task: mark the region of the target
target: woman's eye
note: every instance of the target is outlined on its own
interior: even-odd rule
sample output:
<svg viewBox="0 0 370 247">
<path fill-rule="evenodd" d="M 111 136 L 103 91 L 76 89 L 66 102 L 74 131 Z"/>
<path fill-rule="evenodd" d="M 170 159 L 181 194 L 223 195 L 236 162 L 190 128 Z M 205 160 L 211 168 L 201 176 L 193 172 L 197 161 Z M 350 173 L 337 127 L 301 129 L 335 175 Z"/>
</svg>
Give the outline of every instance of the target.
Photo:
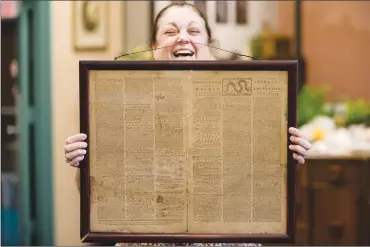
<svg viewBox="0 0 370 247">
<path fill-rule="evenodd" d="M 176 31 L 172 30 L 168 31 L 166 31 L 165 34 L 170 35 L 175 35 L 176 33 Z"/>
<path fill-rule="evenodd" d="M 189 33 L 194 34 L 198 34 L 200 32 L 197 30 L 190 30 Z"/>
</svg>

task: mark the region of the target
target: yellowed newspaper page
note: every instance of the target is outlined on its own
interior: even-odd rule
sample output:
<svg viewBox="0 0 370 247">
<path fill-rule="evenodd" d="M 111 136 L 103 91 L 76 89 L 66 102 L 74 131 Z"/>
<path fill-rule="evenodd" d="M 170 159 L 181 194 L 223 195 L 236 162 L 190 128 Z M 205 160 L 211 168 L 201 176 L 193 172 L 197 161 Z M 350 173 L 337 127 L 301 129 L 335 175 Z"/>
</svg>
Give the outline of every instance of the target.
<svg viewBox="0 0 370 247">
<path fill-rule="evenodd" d="M 186 232 L 187 222 L 186 169 L 187 165 L 186 156 L 187 133 L 186 129 L 186 94 L 183 87 L 187 84 L 188 77 L 184 76 L 184 72 L 124 71 L 90 71 L 89 98 L 90 105 L 89 142 L 91 201 L 91 210 L 90 214 L 91 232 L 144 232 L 169 233 Z"/>
<path fill-rule="evenodd" d="M 189 148 L 188 152 L 190 164 L 189 189 L 190 198 L 189 205 L 189 219 L 188 230 L 192 233 L 274 233 L 278 234 L 286 232 L 286 142 L 287 76 L 287 72 L 245 71 L 226 71 L 208 72 L 194 71 L 190 74 L 192 79 L 188 105 L 189 127 Z"/>
</svg>

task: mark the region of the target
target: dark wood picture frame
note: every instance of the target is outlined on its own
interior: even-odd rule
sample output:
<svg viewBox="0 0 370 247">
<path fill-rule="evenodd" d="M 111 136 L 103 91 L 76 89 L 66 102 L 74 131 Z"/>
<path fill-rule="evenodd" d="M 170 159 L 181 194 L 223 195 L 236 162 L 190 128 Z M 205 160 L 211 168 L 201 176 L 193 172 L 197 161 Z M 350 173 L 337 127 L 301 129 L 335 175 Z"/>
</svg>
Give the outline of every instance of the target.
<svg viewBox="0 0 370 247">
<path fill-rule="evenodd" d="M 207 5 L 207 1 L 205 0 L 195 0 L 194 3 L 195 7 L 196 7 L 208 18 L 207 10 L 208 6 Z"/>
<path fill-rule="evenodd" d="M 219 24 L 227 24 L 229 21 L 229 17 L 228 10 L 230 6 L 229 5 L 228 1 L 221 1 L 221 0 L 215 2 L 216 14 L 216 23 Z"/>
<path fill-rule="evenodd" d="M 235 1 L 236 7 L 235 5 L 236 17 L 236 21 L 237 25 L 246 25 L 250 22 L 248 20 L 249 15 L 248 14 L 249 10 L 249 6 L 250 2 L 247 0 L 237 0 Z"/>
<path fill-rule="evenodd" d="M 290 244 L 294 243 L 295 237 L 295 198 L 296 164 L 292 156 L 292 152 L 287 147 L 287 191 L 286 234 L 229 234 L 225 235 L 213 234 L 146 234 L 147 233 L 138 234 L 114 232 L 94 232 L 90 231 L 90 184 L 89 161 L 89 153 L 88 151 L 80 167 L 81 174 L 80 185 L 81 190 L 80 194 L 81 216 L 80 235 L 82 242 L 98 243 L 115 242 L 126 242 L 181 243 L 203 242 L 232 243 L 250 243 L 273 244 Z M 298 78 L 298 61 L 193 61 L 189 62 L 181 61 L 79 61 L 80 108 L 80 131 L 87 134 L 88 137 L 86 141 L 89 142 L 89 71 L 94 70 L 163 70 L 168 71 L 172 70 L 229 71 L 287 71 L 288 75 L 288 95 L 287 102 L 288 106 L 287 113 L 288 111 L 287 121 L 288 127 L 296 127 L 297 84 Z M 289 139 L 290 135 L 287 130 L 287 144 L 291 143 Z"/>
</svg>

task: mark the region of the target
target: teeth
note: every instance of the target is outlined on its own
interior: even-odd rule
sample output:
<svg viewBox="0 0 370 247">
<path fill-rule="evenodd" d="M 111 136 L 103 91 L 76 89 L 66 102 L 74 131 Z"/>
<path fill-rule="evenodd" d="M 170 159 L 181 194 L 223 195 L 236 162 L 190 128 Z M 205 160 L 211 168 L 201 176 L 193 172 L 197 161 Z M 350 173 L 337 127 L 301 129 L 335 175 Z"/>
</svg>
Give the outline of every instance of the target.
<svg viewBox="0 0 370 247">
<path fill-rule="evenodd" d="M 194 52 L 187 50 L 178 50 L 180 51 L 176 51 L 174 54 L 175 57 L 182 56 L 193 56 L 194 54 Z"/>
</svg>

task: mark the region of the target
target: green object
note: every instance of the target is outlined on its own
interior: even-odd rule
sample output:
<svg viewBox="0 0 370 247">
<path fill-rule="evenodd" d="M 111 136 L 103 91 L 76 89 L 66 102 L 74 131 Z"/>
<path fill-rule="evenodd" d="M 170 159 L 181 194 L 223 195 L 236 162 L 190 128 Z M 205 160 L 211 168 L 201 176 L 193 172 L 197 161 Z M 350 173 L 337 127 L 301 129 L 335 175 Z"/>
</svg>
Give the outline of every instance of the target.
<svg viewBox="0 0 370 247">
<path fill-rule="evenodd" d="M 325 96 L 327 88 L 325 87 L 315 87 L 307 85 L 304 85 L 301 90 L 298 96 L 297 109 L 297 123 L 298 127 L 302 126 L 310 121 L 318 115 L 325 115 L 329 116 L 333 113 L 325 111 L 324 107 L 325 101 Z"/>
<path fill-rule="evenodd" d="M 50 47 L 51 43 L 50 34 L 50 1 L 21 1 L 19 12 L 19 73 L 20 95 L 18 120 L 19 126 L 19 153 L 20 159 L 19 170 L 21 201 L 21 226 L 20 233 L 22 237 L 20 245 L 31 245 L 50 246 L 54 245 L 54 216 L 53 193 L 53 164 L 52 155 L 51 102 L 51 52 Z"/>
<path fill-rule="evenodd" d="M 347 126 L 353 124 L 365 124 L 370 125 L 370 104 L 363 99 L 357 99 L 359 100 L 355 100 L 346 102 L 348 118 L 347 116 Z"/>
<path fill-rule="evenodd" d="M 263 52 L 263 48 L 261 39 L 258 35 L 251 40 L 251 47 L 252 57 L 258 58 L 262 58 Z"/>
<path fill-rule="evenodd" d="M 19 109 L 18 110 L 19 114 L 17 119 L 19 128 L 19 152 L 20 156 L 19 161 L 19 170 L 18 172 L 20 180 L 20 217 L 21 225 L 20 233 L 22 237 L 20 245 L 30 245 L 31 243 L 32 231 L 33 227 L 30 210 L 31 200 L 29 189 L 30 180 L 29 176 L 30 172 L 30 157 L 29 144 L 30 140 L 29 133 L 29 127 L 32 122 L 31 117 L 31 109 L 28 104 L 29 100 L 29 68 L 28 64 L 29 58 L 29 51 L 30 49 L 28 41 L 29 34 L 28 19 L 27 13 L 30 11 L 30 7 L 27 1 L 22 1 L 20 10 L 19 11 L 19 54 L 21 54 L 18 59 L 19 63 L 19 79 L 20 95 L 18 105 Z"/>
<path fill-rule="evenodd" d="M 370 126 L 370 103 L 362 99 L 342 101 L 332 102 L 327 102 L 325 97 L 327 92 L 328 87 L 322 86 L 315 86 L 305 85 L 300 92 L 298 96 L 297 116 L 297 123 L 298 127 L 299 127 L 307 123 L 317 116 L 327 116 L 335 119 L 339 119 L 339 115 L 343 115 L 343 122 L 344 126 L 347 126 L 355 124 L 365 124 Z M 338 106 L 342 105 L 346 108 L 341 110 L 344 112 L 338 112 Z"/>
</svg>

